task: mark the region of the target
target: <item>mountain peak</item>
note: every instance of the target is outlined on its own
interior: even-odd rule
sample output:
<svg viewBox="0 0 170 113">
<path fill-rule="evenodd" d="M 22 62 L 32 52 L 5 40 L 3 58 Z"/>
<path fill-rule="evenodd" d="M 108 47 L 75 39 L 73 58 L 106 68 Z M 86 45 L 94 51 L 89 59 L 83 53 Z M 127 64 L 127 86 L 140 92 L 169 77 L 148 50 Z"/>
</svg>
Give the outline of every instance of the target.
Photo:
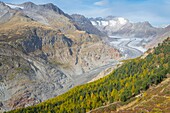
<svg viewBox="0 0 170 113">
<path fill-rule="evenodd" d="M 9 10 L 11 8 L 6 3 L 0 1 L 0 13 L 3 12 L 3 10 Z M 0 16 L 2 16 L 0 15 Z M 2 10 L 2 11 L 1 11 Z"/>
<path fill-rule="evenodd" d="M 58 14 L 62 14 L 65 15 L 64 12 L 55 5 L 51 3 L 44 4 L 38 5 L 35 4 L 31 2 L 26 2 L 20 5 L 21 6 L 22 6 L 26 9 L 30 9 L 35 10 L 35 9 L 40 11 L 45 10 L 51 10 L 57 12 Z"/>
<path fill-rule="evenodd" d="M 34 8 L 37 6 L 37 5 L 32 2 L 26 2 L 20 5 L 27 9 Z"/>
<path fill-rule="evenodd" d="M 75 19 L 87 20 L 85 16 L 78 14 L 73 14 L 71 15 L 72 19 L 74 19 L 77 20 Z"/>
<path fill-rule="evenodd" d="M 122 17 L 118 17 L 117 19 L 121 25 L 124 25 L 128 23 L 128 20 Z"/>
<path fill-rule="evenodd" d="M 25 2 L 22 4 L 32 5 L 36 5 L 34 3 L 29 1 L 30 2 Z"/>
<path fill-rule="evenodd" d="M 57 8 L 58 8 L 58 7 L 51 3 L 49 3 L 45 4 L 39 5 L 49 9 L 53 9 L 53 10 Z"/>
<path fill-rule="evenodd" d="M 147 21 L 146 21 L 142 23 L 146 24 L 145 25 L 153 26 Z"/>
<path fill-rule="evenodd" d="M 55 5 L 51 3 L 46 3 L 48 4 L 39 5 L 46 9 L 52 10 L 58 12 L 60 14 L 64 14 L 64 12 Z"/>
<path fill-rule="evenodd" d="M 165 28 L 170 28 L 170 25 L 169 25 Z"/>
<path fill-rule="evenodd" d="M 6 6 L 4 2 L 0 1 L 0 10 L 1 8 L 2 7 Z"/>
<path fill-rule="evenodd" d="M 0 4 L 5 5 L 5 3 L 1 1 L 0 0 Z"/>
<path fill-rule="evenodd" d="M 136 24 L 145 26 L 154 27 L 147 21 L 143 21 L 145 22 L 139 22 Z"/>
<path fill-rule="evenodd" d="M 109 15 L 111 16 L 107 16 L 106 19 L 110 20 L 115 18 L 115 16 Z"/>
</svg>

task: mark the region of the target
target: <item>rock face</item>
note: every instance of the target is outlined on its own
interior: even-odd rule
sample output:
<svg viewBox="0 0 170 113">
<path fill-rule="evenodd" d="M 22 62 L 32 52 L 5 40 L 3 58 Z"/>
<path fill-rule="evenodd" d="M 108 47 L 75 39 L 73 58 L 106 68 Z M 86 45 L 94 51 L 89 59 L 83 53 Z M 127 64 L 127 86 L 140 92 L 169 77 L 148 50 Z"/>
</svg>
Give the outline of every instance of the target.
<svg viewBox="0 0 170 113">
<path fill-rule="evenodd" d="M 6 4 L 0 1 L 0 23 L 2 23 L 6 22 L 14 15 L 15 11 L 12 11 L 10 7 L 6 5 L 4 5 Z"/>
<path fill-rule="evenodd" d="M 92 70 L 100 66 L 102 66 L 114 61 L 120 57 L 119 53 L 116 49 L 112 48 L 101 41 L 101 37 L 97 35 L 97 30 L 92 32 L 87 31 L 87 26 L 81 28 L 79 24 L 79 19 L 76 19 L 77 17 L 70 16 L 66 14 L 56 6 L 52 4 L 39 5 L 29 2 L 18 5 L 12 4 L 7 4 L 0 2 L 0 47 L 0 105 L 1 111 L 7 111 L 15 108 L 24 107 L 36 104 L 40 102 L 63 93 L 69 89 L 76 85 L 81 84 L 81 82 L 75 84 L 76 78 L 83 78 L 82 74 Z M 91 26 L 90 22 L 85 19 L 84 22 Z M 88 73 L 87 76 L 88 79 Z"/>
<path fill-rule="evenodd" d="M 104 37 L 105 36 L 107 35 L 105 34 L 92 25 L 91 21 L 87 18 L 82 15 L 76 14 L 75 14 L 71 15 L 71 16 L 74 23 L 77 27 L 79 30 L 87 31 L 88 33 L 92 34 L 96 34 Z"/>
<path fill-rule="evenodd" d="M 134 23 L 128 22 L 130 21 L 124 18 L 120 17 L 107 16 L 109 17 L 103 18 L 90 18 L 90 20 L 94 26 L 95 26 L 100 30 L 106 33 L 110 36 L 115 36 L 115 35 L 119 36 L 128 37 L 133 37 L 144 38 L 153 37 L 157 35 L 159 33 L 160 29 L 154 27 L 148 22 L 142 22 Z"/>
<path fill-rule="evenodd" d="M 164 40 L 168 37 L 170 37 L 170 25 L 164 28 L 162 28 L 162 29 L 157 36 L 146 45 L 145 48 L 150 48 L 158 46 L 158 43 L 164 42 L 162 41 Z"/>
</svg>

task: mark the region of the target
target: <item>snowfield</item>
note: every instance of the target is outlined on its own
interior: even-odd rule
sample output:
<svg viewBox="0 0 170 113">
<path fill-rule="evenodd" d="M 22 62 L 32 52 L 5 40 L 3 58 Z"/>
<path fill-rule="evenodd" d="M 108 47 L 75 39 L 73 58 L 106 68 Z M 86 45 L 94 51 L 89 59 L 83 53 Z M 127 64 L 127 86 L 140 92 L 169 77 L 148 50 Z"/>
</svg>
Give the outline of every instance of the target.
<svg viewBox="0 0 170 113">
<path fill-rule="evenodd" d="M 23 9 L 25 8 L 17 5 L 16 5 L 5 3 L 6 5 L 13 9 L 17 9 L 18 8 Z"/>
</svg>

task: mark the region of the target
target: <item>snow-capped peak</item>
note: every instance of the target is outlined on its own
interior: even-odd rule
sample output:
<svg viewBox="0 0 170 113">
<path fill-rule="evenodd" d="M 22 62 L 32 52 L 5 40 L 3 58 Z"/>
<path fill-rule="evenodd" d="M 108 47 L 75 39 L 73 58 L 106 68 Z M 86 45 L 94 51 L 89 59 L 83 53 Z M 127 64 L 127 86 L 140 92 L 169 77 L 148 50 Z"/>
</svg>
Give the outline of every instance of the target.
<svg viewBox="0 0 170 113">
<path fill-rule="evenodd" d="M 6 5 L 13 9 L 14 9 L 18 8 L 23 9 L 24 7 L 12 4 L 5 3 Z"/>
<path fill-rule="evenodd" d="M 121 17 L 119 17 L 118 20 L 120 24 L 125 25 L 128 21 L 125 19 Z"/>
<path fill-rule="evenodd" d="M 102 27 L 109 26 L 113 27 L 118 26 L 116 27 L 120 26 L 119 27 L 123 26 L 128 23 L 128 20 L 124 18 L 120 17 L 116 17 L 111 16 L 104 18 L 100 19 L 96 18 L 97 19 L 91 19 L 91 23 L 95 26 L 104 26 Z"/>
</svg>

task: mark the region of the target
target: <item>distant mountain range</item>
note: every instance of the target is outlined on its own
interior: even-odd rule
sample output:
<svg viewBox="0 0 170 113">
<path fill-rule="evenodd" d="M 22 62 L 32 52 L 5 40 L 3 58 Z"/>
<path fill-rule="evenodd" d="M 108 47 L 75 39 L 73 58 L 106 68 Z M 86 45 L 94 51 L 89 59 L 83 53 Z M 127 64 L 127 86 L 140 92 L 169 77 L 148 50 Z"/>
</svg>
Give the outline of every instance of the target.
<svg viewBox="0 0 170 113">
<path fill-rule="evenodd" d="M 127 19 L 120 17 L 109 16 L 105 18 L 97 17 L 99 18 L 91 18 L 89 19 L 93 25 L 101 31 L 106 33 L 109 36 L 116 36 L 129 37 L 146 38 L 152 38 L 164 33 L 165 33 L 165 29 L 168 29 L 166 28 L 157 28 L 152 26 L 149 22 L 145 21 L 146 22 L 141 22 L 133 23 L 131 22 Z"/>
</svg>

